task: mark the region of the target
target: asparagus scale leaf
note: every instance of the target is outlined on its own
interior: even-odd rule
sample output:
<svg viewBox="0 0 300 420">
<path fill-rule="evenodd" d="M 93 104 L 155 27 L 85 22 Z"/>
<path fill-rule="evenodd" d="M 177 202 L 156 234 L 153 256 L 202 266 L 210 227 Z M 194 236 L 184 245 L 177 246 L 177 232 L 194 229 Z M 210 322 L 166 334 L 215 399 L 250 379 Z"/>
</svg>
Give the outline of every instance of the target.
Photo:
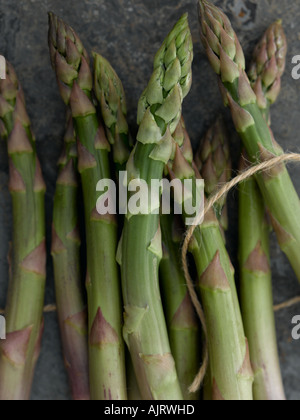
<svg viewBox="0 0 300 420">
<path fill-rule="evenodd" d="M 182 395 L 173 357 L 172 357 L 159 289 L 159 266 L 162 256 L 161 231 L 159 221 L 159 212 L 150 212 L 146 215 L 139 215 L 128 214 L 125 221 L 119 257 L 122 270 L 122 279 L 125 314 L 124 337 L 129 349 L 143 399 L 166 400 L 182 399 Z M 128 179 L 145 180 L 150 189 L 151 179 L 162 180 L 164 167 L 174 151 L 172 136 L 181 117 L 182 101 L 189 91 L 191 84 L 191 67 L 193 56 L 192 40 L 188 24 L 188 18 L 185 14 L 175 26 L 156 55 L 154 62 L 154 70 L 149 83 L 140 100 L 138 110 L 138 118 L 139 130 L 137 136 L 137 143 L 130 157 L 127 167 Z"/>
<path fill-rule="evenodd" d="M 213 69 L 220 77 L 220 86 L 224 101 L 230 108 L 235 126 L 243 142 L 250 160 L 254 163 L 262 162 L 274 157 L 282 155 L 283 151 L 276 142 L 270 129 L 258 105 L 256 95 L 252 89 L 248 78 L 245 72 L 245 60 L 242 48 L 227 16 L 218 8 L 214 6 L 209 2 L 200 0 L 200 15 L 201 37 L 209 60 Z M 299 198 L 284 164 L 282 164 L 268 172 L 257 175 L 257 181 L 269 211 L 272 222 L 280 247 L 287 256 L 299 280 L 300 280 L 300 262 L 298 257 L 300 244 L 300 203 Z"/>
<path fill-rule="evenodd" d="M 86 284 L 88 295 L 90 384 L 91 399 L 96 400 L 122 400 L 127 399 L 124 347 L 122 335 L 122 307 L 118 268 L 115 257 L 117 248 L 117 223 L 114 216 L 107 215 L 103 216 L 97 212 L 96 204 L 99 197 L 96 188 L 99 181 L 111 178 L 109 159 L 110 145 L 107 141 L 103 127 L 99 123 L 92 99 L 93 78 L 90 70 L 88 56 L 77 34 L 67 25 L 53 14 L 49 14 L 49 44 L 51 60 L 56 74 L 59 88 L 64 102 L 70 107 L 78 140 L 78 167 L 81 177 L 85 208 L 87 247 L 87 275 Z"/>
<path fill-rule="evenodd" d="M 6 74 L 6 79 L 0 81 L 0 118 L 5 129 L 9 159 L 9 168 L 10 176 L 9 187 L 12 198 L 13 212 L 13 242 L 9 258 L 10 264 L 10 281 L 6 309 L 5 313 L 6 317 L 7 339 L 0 344 L 0 400 L 27 400 L 30 396 L 35 366 L 39 355 L 43 328 L 43 312 L 46 272 L 45 221 L 45 206 L 44 199 L 46 187 L 43 179 L 39 161 L 37 157 L 35 141 L 25 106 L 24 94 L 11 63 L 7 63 Z"/>
</svg>

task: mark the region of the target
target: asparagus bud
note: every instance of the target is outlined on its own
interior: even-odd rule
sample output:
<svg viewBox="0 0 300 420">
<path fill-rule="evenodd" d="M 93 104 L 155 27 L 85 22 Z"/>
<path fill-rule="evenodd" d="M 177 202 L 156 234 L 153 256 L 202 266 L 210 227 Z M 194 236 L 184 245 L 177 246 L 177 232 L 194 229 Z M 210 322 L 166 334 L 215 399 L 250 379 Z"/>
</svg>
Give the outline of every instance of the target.
<svg viewBox="0 0 300 420">
<path fill-rule="evenodd" d="M 255 48 L 252 61 L 248 72 L 248 76 L 252 87 L 257 97 L 257 102 L 259 107 L 262 111 L 267 121 L 269 116 L 269 108 L 277 99 L 279 95 L 281 87 L 281 78 L 285 70 L 287 49 L 287 42 L 281 20 L 278 20 L 269 27 Z"/>
<path fill-rule="evenodd" d="M 94 67 L 94 77 L 95 93 L 101 108 L 102 115 L 105 126 L 108 139 L 113 149 L 113 155 L 117 170 L 124 170 L 129 157 L 132 144 L 129 134 L 129 130 L 126 118 L 127 113 L 125 93 L 121 81 L 108 61 L 100 55 L 95 53 L 94 58 L 95 62 Z"/>
</svg>

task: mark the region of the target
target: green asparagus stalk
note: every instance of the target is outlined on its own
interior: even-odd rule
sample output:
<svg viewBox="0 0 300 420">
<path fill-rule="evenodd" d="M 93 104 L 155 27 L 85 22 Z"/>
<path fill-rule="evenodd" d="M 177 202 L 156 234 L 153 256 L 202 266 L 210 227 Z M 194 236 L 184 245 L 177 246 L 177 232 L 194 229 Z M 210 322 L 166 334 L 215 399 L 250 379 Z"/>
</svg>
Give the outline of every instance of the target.
<svg viewBox="0 0 300 420">
<path fill-rule="evenodd" d="M 173 357 L 172 357 L 159 289 L 158 271 L 162 253 L 161 233 L 159 221 L 159 212 L 152 211 L 147 214 L 127 214 L 125 222 L 119 256 L 122 272 L 123 295 L 125 304 L 125 317 L 124 336 L 129 349 L 143 399 L 166 400 L 182 399 L 182 395 Z M 181 117 L 182 100 L 190 90 L 191 82 L 191 68 L 193 53 L 191 36 L 188 24 L 188 18 L 185 14 L 174 27 L 157 54 L 154 63 L 154 71 L 149 83 L 139 102 L 138 115 L 139 128 L 136 145 L 127 165 L 128 180 L 144 180 L 150 189 L 151 179 L 161 180 L 164 168 L 173 153 L 173 141 L 172 136 Z"/>
<path fill-rule="evenodd" d="M 105 58 L 98 54 L 94 53 L 94 78 L 95 94 L 100 105 L 102 117 L 105 125 L 107 137 L 112 146 L 114 163 L 118 172 L 126 169 L 126 165 L 129 158 L 132 147 L 131 140 L 129 134 L 129 130 L 126 118 L 127 112 L 125 93 L 122 83 L 118 76 L 110 64 Z"/>
<path fill-rule="evenodd" d="M 199 400 L 199 392 L 190 393 L 189 388 L 198 372 L 200 364 L 200 343 L 199 326 L 194 309 L 189 294 L 181 262 L 181 243 L 183 238 L 184 230 L 180 216 L 172 214 L 170 215 L 161 215 L 160 221 L 162 233 L 163 251 L 163 257 L 160 266 L 160 278 L 163 302 L 169 334 L 171 349 L 174 359 L 184 399 L 185 400 Z M 190 163 L 193 159 L 193 152 L 191 142 L 186 129 L 183 117 L 177 127 L 173 135 L 174 140 L 181 148 L 182 153 Z"/>
<path fill-rule="evenodd" d="M 117 174 L 117 178 L 119 178 L 119 171 L 126 171 L 126 165 L 129 158 L 132 147 L 128 124 L 126 119 L 127 115 L 127 109 L 124 89 L 121 81 L 109 62 L 99 54 L 94 53 L 94 88 L 97 100 L 100 105 L 101 113 L 105 126 L 107 137 L 112 146 L 114 163 Z M 128 395 L 128 399 L 134 401 L 141 400 L 141 396 L 138 385 L 134 369 L 129 352 L 126 352 L 127 391 Z"/>
<path fill-rule="evenodd" d="M 265 215 L 265 208 L 261 194 L 254 178 L 242 184 L 240 188 L 240 241 L 241 285 L 242 311 L 246 334 L 249 340 L 250 356 L 255 375 L 254 382 L 254 400 L 284 400 L 285 398 L 279 363 L 273 305 L 271 271 L 269 263 L 270 258 L 269 235 L 270 226 Z M 270 122 L 270 106 L 279 97 L 281 82 L 281 77 L 284 72 L 287 48 L 285 35 L 280 20 L 270 26 L 255 49 L 252 63 L 248 72 L 251 83 L 257 96 L 257 101 L 266 121 Z M 241 170 L 247 169 L 247 158 L 245 154 L 242 160 Z"/>
<path fill-rule="evenodd" d="M 254 400 L 285 400 L 278 355 L 273 301 L 271 271 L 270 266 L 270 247 L 269 242 L 270 226 L 266 217 L 265 206 L 255 178 L 251 178 L 240 185 L 239 200 L 239 255 L 241 267 L 241 297 L 243 318 L 246 334 L 249 340 L 250 356 L 254 373 Z M 247 168 L 246 162 L 243 158 L 241 171 Z"/>
<path fill-rule="evenodd" d="M 253 376 L 249 356 L 248 346 L 244 331 L 234 278 L 234 271 L 225 247 L 219 224 L 213 209 L 207 213 L 202 224 L 196 228 L 193 239 L 190 246 L 190 250 L 193 255 L 197 269 L 199 280 L 197 286 L 202 300 L 207 326 L 207 341 L 209 356 L 209 379 L 211 383 L 207 385 L 211 390 L 213 400 L 253 400 L 252 390 Z M 184 157 L 178 145 L 177 145 L 175 157 L 173 164 L 169 164 L 169 171 L 172 179 L 191 180 L 196 190 L 196 180 L 200 175 L 195 168 Z"/>
<path fill-rule="evenodd" d="M 63 347 L 65 363 L 69 378 L 72 394 L 74 400 L 89 400 L 88 352 L 87 339 L 87 318 L 86 309 L 83 297 L 81 269 L 80 264 L 80 238 L 78 220 L 79 184 L 78 180 L 77 165 L 78 160 L 76 142 L 76 137 L 73 124 L 72 115 L 68 114 L 67 128 L 64 140 L 64 150 L 59 162 L 60 170 L 55 193 L 53 215 L 52 252 L 53 260 L 57 309 Z"/>
<path fill-rule="evenodd" d="M 278 20 L 269 27 L 255 48 L 252 61 L 248 73 L 249 80 L 257 98 L 257 103 L 262 112 L 265 119 L 268 123 L 270 118 L 269 113 L 270 107 L 278 98 L 281 88 L 281 78 L 284 72 L 286 64 L 287 42 L 281 20 Z"/>
<path fill-rule="evenodd" d="M 273 135 L 258 106 L 256 96 L 252 89 L 248 78 L 245 72 L 245 58 L 239 42 L 229 20 L 222 11 L 207 1 L 200 0 L 200 15 L 202 39 L 210 62 L 214 70 L 220 77 L 220 85 L 225 104 L 229 105 L 236 128 L 242 139 L 250 160 L 255 163 L 265 161 L 273 157 L 282 155 L 283 151 L 275 141 Z M 281 248 L 290 261 L 300 282 L 300 261 L 299 257 L 300 237 L 300 202 L 284 163 L 265 173 L 257 174 L 257 180 L 266 204 L 269 210 L 273 227 L 276 233 Z"/>
<path fill-rule="evenodd" d="M 124 348 L 122 334 L 122 308 L 118 269 L 115 257 L 117 246 L 117 224 L 114 216 L 107 215 L 103 216 L 97 212 L 96 205 L 99 195 L 96 191 L 96 186 L 100 180 L 111 178 L 109 163 L 109 156 L 110 146 L 106 138 L 104 130 L 98 121 L 95 108 L 92 101 L 92 90 L 93 82 L 87 53 L 77 35 L 71 28 L 53 14 L 49 14 L 50 27 L 49 32 L 49 43 L 51 60 L 55 70 L 59 87 L 62 97 L 66 104 L 70 106 L 78 139 L 78 168 L 81 175 L 85 208 L 87 245 L 87 277 L 86 284 L 88 296 L 90 383 L 91 399 L 96 400 L 122 400 L 127 398 Z"/>
<path fill-rule="evenodd" d="M 126 171 L 126 165 L 132 149 L 132 144 L 127 121 L 127 109 L 124 89 L 121 81 L 109 62 L 99 54 L 94 53 L 94 88 L 97 100 L 100 105 L 101 113 L 104 123 L 108 140 L 112 146 L 114 163 L 117 174 L 119 180 L 119 171 Z M 134 369 L 129 352 L 126 352 L 127 391 L 129 400 L 141 400 L 141 396 L 138 385 Z"/>
<path fill-rule="evenodd" d="M 227 130 L 223 118 L 219 117 L 212 126 L 208 130 L 199 146 L 198 150 L 195 155 L 195 164 L 205 182 L 205 191 L 206 197 L 210 197 L 217 189 L 220 185 L 230 181 L 232 172 L 232 165 L 229 146 L 229 142 Z M 216 215 L 219 221 L 222 236 L 226 244 L 225 232 L 228 230 L 228 220 L 227 197 L 225 196 L 214 205 Z M 203 394 L 204 400 L 212 400 L 212 385 L 210 382 L 210 373 L 209 370 L 203 384 Z"/>
<path fill-rule="evenodd" d="M 162 215 L 160 219 L 162 232 L 163 248 L 163 257 L 160 266 L 160 281 L 161 285 L 163 302 L 169 334 L 171 349 L 174 359 L 184 399 L 185 400 L 199 400 L 199 393 L 189 393 L 189 387 L 196 377 L 200 364 L 200 336 L 199 327 L 194 309 L 188 291 L 182 267 L 181 258 L 181 245 L 184 231 L 182 226 L 180 216 L 170 215 Z"/>
<path fill-rule="evenodd" d="M 195 156 L 195 164 L 205 182 L 205 192 L 207 197 L 211 196 L 217 189 L 220 185 L 230 181 L 232 172 L 232 164 L 230 154 L 228 134 L 225 125 L 223 118 L 220 116 L 207 132 L 199 146 L 198 150 Z M 224 231 L 228 231 L 228 215 L 226 201 L 226 197 L 223 197 L 215 206 L 216 214 Z"/>
<path fill-rule="evenodd" d="M 6 319 L 7 337 L 6 341 L 1 341 L 0 348 L 0 400 L 27 400 L 30 396 L 35 366 L 39 355 L 43 326 L 43 311 L 46 271 L 45 222 L 44 198 L 46 189 L 36 151 L 35 139 L 32 132 L 29 118 L 26 112 L 23 92 L 12 65 L 7 62 L 6 79 L 0 81 L 0 117 L 7 134 L 7 145 L 8 149 L 10 178 L 9 187 L 12 198 L 13 210 L 13 242 L 10 257 L 10 278 L 7 304 L 5 313 Z"/>
<path fill-rule="evenodd" d="M 217 189 L 220 184 L 228 182 L 231 179 L 232 165 L 230 154 L 228 136 L 224 121 L 222 117 L 219 117 L 206 133 L 195 155 L 195 164 L 205 182 L 205 191 L 206 197 L 210 197 Z M 228 229 L 228 212 L 226 200 L 226 196 L 214 205 L 216 215 L 219 221 L 222 235 L 225 242 L 226 242 L 225 233 Z M 203 384 L 203 396 L 204 400 L 212 400 L 212 385 L 209 379 L 211 377 L 209 370 Z"/>
</svg>

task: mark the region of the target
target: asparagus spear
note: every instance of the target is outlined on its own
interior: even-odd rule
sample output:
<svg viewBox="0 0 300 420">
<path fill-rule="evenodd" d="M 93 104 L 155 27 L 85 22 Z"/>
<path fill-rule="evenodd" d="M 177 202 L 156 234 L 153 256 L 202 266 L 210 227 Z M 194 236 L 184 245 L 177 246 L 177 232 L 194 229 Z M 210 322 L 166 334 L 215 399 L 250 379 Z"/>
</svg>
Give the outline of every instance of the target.
<svg viewBox="0 0 300 420">
<path fill-rule="evenodd" d="M 240 250 L 242 310 L 246 334 L 249 340 L 250 356 L 255 373 L 254 384 L 254 399 L 259 400 L 284 400 L 285 398 L 280 369 L 276 337 L 275 320 L 273 308 L 272 283 L 270 266 L 269 233 L 270 226 L 265 216 L 265 208 L 261 194 L 254 178 L 240 185 Z M 262 39 L 255 48 L 253 60 L 248 74 L 257 97 L 258 103 L 266 121 L 270 122 L 270 105 L 275 102 L 280 92 L 281 77 L 284 72 L 287 48 L 285 35 L 280 20 L 269 27 Z M 242 170 L 247 169 L 246 156 L 242 161 Z"/>
<path fill-rule="evenodd" d="M 78 229 L 78 204 L 79 196 L 78 189 L 77 156 L 76 137 L 73 124 L 72 115 L 68 112 L 67 128 L 64 140 L 64 150 L 59 162 L 60 170 L 55 193 L 53 215 L 52 252 L 53 259 L 57 309 L 63 346 L 65 363 L 69 378 L 72 394 L 74 400 L 89 400 L 88 354 L 87 339 L 87 315 L 83 296 L 80 260 L 80 235 Z"/>
<path fill-rule="evenodd" d="M 126 165 L 132 149 L 132 144 L 127 121 L 127 107 L 124 89 L 121 81 L 117 74 L 108 61 L 99 54 L 94 53 L 94 88 L 96 97 L 100 105 L 101 113 L 105 126 L 107 137 L 113 149 L 113 158 L 117 176 L 120 181 L 119 172 L 126 170 Z M 134 369 L 129 352 L 127 350 L 126 355 L 127 391 L 129 400 L 141 400 L 141 396 L 138 385 Z"/>
<path fill-rule="evenodd" d="M 269 111 L 270 107 L 278 98 L 281 88 L 281 78 L 284 72 L 286 64 L 287 42 L 281 20 L 278 20 L 269 27 L 256 47 L 254 51 L 253 58 L 248 73 L 249 80 L 257 98 L 257 103 L 263 114 L 266 121 L 269 122 Z"/>
<path fill-rule="evenodd" d="M 270 227 L 266 216 L 264 203 L 255 179 L 252 178 L 240 185 L 239 200 L 239 255 L 241 267 L 241 297 L 243 318 L 246 334 L 249 340 L 250 356 L 254 372 L 254 400 L 284 400 L 285 398 L 280 369 L 277 347 L 275 320 L 273 305 L 272 285 L 270 263 L 270 250 L 269 239 Z M 247 169 L 246 160 L 243 158 L 241 170 Z"/>
<path fill-rule="evenodd" d="M 232 164 L 230 155 L 228 133 L 223 118 L 219 117 L 209 129 L 200 144 L 195 156 L 195 164 L 205 182 L 205 191 L 206 197 L 210 197 L 217 189 L 219 185 L 230 181 L 232 170 Z M 226 244 L 225 232 L 228 230 L 228 215 L 226 197 L 224 197 L 214 206 L 216 215 L 219 221 L 222 235 Z M 210 377 L 211 375 L 208 368 L 207 378 L 203 384 L 203 394 L 204 400 L 211 400 L 212 396 L 212 385 L 210 382 Z"/>
<path fill-rule="evenodd" d="M 182 118 L 177 128 L 178 131 L 178 129 L 183 133 L 179 136 L 182 137 L 183 135 L 183 141 L 181 146 L 181 140 L 178 144 L 178 140 L 177 138 L 173 136 L 176 143 L 179 145 L 183 155 L 188 162 L 192 164 L 193 163 L 194 155 L 193 149 L 189 135 L 187 131 L 184 119 Z"/>
<path fill-rule="evenodd" d="M 78 166 L 82 181 L 85 209 L 87 245 L 87 277 L 86 284 L 88 295 L 89 329 L 90 392 L 92 400 L 103 399 L 123 400 L 127 398 L 124 348 L 122 334 L 122 313 L 121 294 L 117 264 L 115 258 L 117 243 L 117 224 L 115 218 L 109 215 L 101 216 L 96 210 L 96 204 L 99 197 L 96 191 L 96 186 L 100 180 L 111 178 L 109 163 L 109 156 L 110 146 L 105 136 L 104 130 L 98 121 L 95 108 L 92 102 L 92 76 L 89 66 L 88 56 L 77 35 L 70 27 L 50 12 L 49 17 L 49 43 L 51 60 L 55 70 L 59 87 L 62 97 L 66 104 L 70 106 L 78 139 L 78 153 L 79 161 Z"/>
<path fill-rule="evenodd" d="M 160 266 L 160 279 L 163 301 L 170 341 L 171 349 L 174 359 L 184 399 L 187 400 L 195 400 L 199 399 L 199 392 L 190 393 L 189 388 L 197 374 L 200 364 L 200 345 L 199 326 L 196 318 L 195 313 L 189 294 L 181 262 L 181 244 L 184 233 L 184 229 L 180 215 L 170 214 L 172 215 L 161 215 L 160 221 L 162 233 L 163 251 L 163 257 Z M 182 117 L 173 135 L 174 140 L 181 148 L 182 153 L 190 163 L 193 159 L 193 149 Z"/>
<path fill-rule="evenodd" d="M 12 65 L 7 62 L 6 79 L 0 81 L 0 117 L 7 134 L 7 143 L 9 159 L 10 176 L 9 187 L 12 198 L 13 208 L 13 243 L 10 255 L 10 278 L 6 312 L 7 340 L 0 343 L 0 400 L 24 400 L 29 399 L 35 366 L 39 355 L 43 326 L 43 311 L 46 271 L 45 220 L 44 198 L 46 189 L 36 151 L 35 139 L 31 130 L 30 121 L 25 108 L 24 94 Z"/>
<path fill-rule="evenodd" d="M 118 172 L 126 169 L 126 164 L 128 160 L 132 146 L 126 117 L 127 113 L 126 101 L 125 94 L 122 83 L 118 76 L 108 61 L 100 55 L 95 53 L 94 56 L 94 83 L 96 96 L 101 108 L 102 115 L 106 130 L 107 137 L 113 149 L 113 156 L 115 165 Z"/>
<path fill-rule="evenodd" d="M 242 49 L 235 33 L 228 19 L 222 11 L 207 1 L 199 0 L 202 39 L 210 62 L 214 70 L 220 77 L 220 85 L 225 104 L 229 105 L 236 128 L 242 139 L 248 155 L 252 162 L 256 163 L 267 160 L 276 156 L 282 155 L 283 151 L 275 141 L 269 127 L 262 114 L 257 103 L 256 95 L 251 88 L 248 77 L 245 72 L 245 59 Z M 300 237 L 300 202 L 284 163 L 266 173 L 257 175 L 257 180 L 266 204 L 269 210 L 273 227 L 277 235 L 279 244 L 289 259 L 300 282 L 300 261 L 299 257 Z"/>
<path fill-rule="evenodd" d="M 207 197 L 211 196 L 216 190 L 219 185 L 231 181 L 232 164 L 230 154 L 228 136 L 223 118 L 220 116 L 207 132 L 199 146 L 198 150 L 195 156 L 195 161 L 197 168 L 205 182 L 205 192 Z M 224 231 L 228 230 L 228 217 L 226 201 L 226 197 L 224 197 L 215 205 L 216 214 Z"/>
<path fill-rule="evenodd" d="M 163 257 L 160 266 L 160 277 L 163 301 L 169 334 L 171 349 L 174 359 L 184 399 L 185 400 L 199 400 L 199 393 L 190 393 L 189 388 L 197 374 L 200 364 L 200 352 L 199 327 L 193 306 L 187 288 L 181 262 L 181 244 L 184 230 L 181 225 L 181 221 L 180 216 L 170 215 L 162 215 L 160 219 L 162 232 L 163 248 Z"/>
<path fill-rule="evenodd" d="M 211 387 L 213 400 L 253 400 L 252 388 L 253 378 L 249 355 L 248 346 L 245 336 L 234 278 L 234 271 L 225 247 L 218 222 L 213 209 L 205 216 L 204 222 L 196 228 L 190 249 L 194 257 L 199 279 L 197 286 L 202 300 L 207 325 L 207 341 L 210 363 L 209 367 L 210 383 L 206 386 Z M 175 178 L 183 180 L 188 179 L 192 180 L 195 189 L 196 178 L 201 178 L 194 166 L 192 166 L 184 157 L 178 145 L 177 145 L 174 162 L 168 166 L 171 178 Z"/>
<path fill-rule="evenodd" d="M 125 304 L 125 317 L 124 336 L 130 352 L 143 399 L 168 400 L 183 399 L 170 347 L 159 290 L 158 277 L 159 264 L 162 255 L 161 232 L 159 222 L 159 214 L 150 213 L 145 215 L 127 215 L 125 222 L 119 256 L 122 272 L 123 295 Z M 150 188 L 151 179 L 161 180 L 164 168 L 174 150 L 172 136 L 181 117 L 182 100 L 190 90 L 191 82 L 191 67 L 193 55 L 191 35 L 188 24 L 188 18 L 185 14 L 178 22 L 164 42 L 157 54 L 154 63 L 154 71 L 149 83 L 139 102 L 138 115 L 139 128 L 136 145 L 127 166 L 129 180 L 144 180 Z"/>
</svg>

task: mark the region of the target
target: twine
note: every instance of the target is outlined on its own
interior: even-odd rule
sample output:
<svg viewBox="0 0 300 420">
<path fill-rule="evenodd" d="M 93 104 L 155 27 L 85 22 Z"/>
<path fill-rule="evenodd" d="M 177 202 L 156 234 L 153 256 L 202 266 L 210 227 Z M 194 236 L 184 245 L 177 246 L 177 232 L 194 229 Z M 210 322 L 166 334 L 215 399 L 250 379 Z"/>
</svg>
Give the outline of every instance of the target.
<svg viewBox="0 0 300 420">
<path fill-rule="evenodd" d="M 284 309 L 286 309 L 296 305 L 300 303 L 300 296 L 293 298 L 281 304 L 275 305 L 274 308 L 274 312 L 278 312 Z"/>
<path fill-rule="evenodd" d="M 204 336 L 204 340 L 203 363 L 194 381 L 188 390 L 192 393 L 196 392 L 200 387 L 203 381 L 207 371 L 209 359 L 207 341 L 207 329 L 204 312 L 195 290 L 189 271 L 187 257 L 189 246 L 195 231 L 205 216 L 209 211 L 218 201 L 229 193 L 229 191 L 244 181 L 248 180 L 254 175 L 260 172 L 264 172 L 271 169 L 284 162 L 300 162 L 300 154 L 291 153 L 282 155 L 253 166 L 246 170 L 219 189 L 206 203 L 203 211 L 196 219 L 195 224 L 188 229 L 185 238 L 182 249 L 182 262 L 186 281 L 190 296 L 193 304 L 202 326 Z"/>
<path fill-rule="evenodd" d="M 50 305 L 48 305 L 44 307 L 44 313 L 52 313 L 57 311 L 57 309 L 56 305 L 52 304 Z"/>
</svg>

